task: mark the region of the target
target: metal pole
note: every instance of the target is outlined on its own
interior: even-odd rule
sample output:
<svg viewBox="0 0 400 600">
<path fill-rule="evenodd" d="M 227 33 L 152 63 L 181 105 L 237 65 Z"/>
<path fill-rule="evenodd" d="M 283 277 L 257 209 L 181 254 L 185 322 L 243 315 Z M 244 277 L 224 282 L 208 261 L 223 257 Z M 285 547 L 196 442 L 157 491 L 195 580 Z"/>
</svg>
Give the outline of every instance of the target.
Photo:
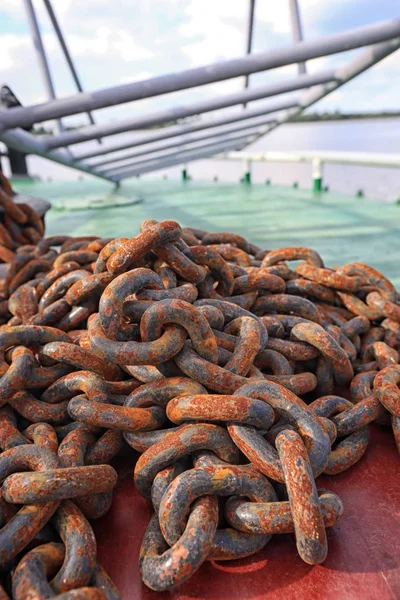
<svg viewBox="0 0 400 600">
<path fill-rule="evenodd" d="M 190 143 L 198 142 L 216 137 L 226 136 L 239 131 L 246 131 L 250 134 L 257 133 L 250 130 L 266 125 L 272 121 L 264 117 L 262 118 L 250 123 L 240 124 L 228 129 L 225 129 L 221 131 L 214 131 L 184 139 L 175 140 L 166 144 L 146 149 L 141 149 L 131 153 L 121 156 L 113 157 L 93 163 L 94 162 L 88 163 L 94 167 L 102 167 L 102 166 L 150 154 L 183 145 L 185 146 Z"/>
<path fill-rule="evenodd" d="M 162 124 L 169 121 L 196 115 L 243 103 L 243 101 L 251 101 L 304 88 L 331 81 L 334 77 L 334 70 L 324 72 L 311 75 L 305 75 L 295 78 L 237 92 L 232 94 L 195 103 L 191 105 L 165 109 L 146 115 L 139 116 L 115 123 L 97 124 L 47 138 L 45 142 L 47 148 L 50 149 L 92 140 L 98 137 L 105 137 L 128 131 Z"/>
<path fill-rule="evenodd" d="M 312 171 L 313 187 L 313 191 L 318 192 L 322 190 L 323 165 L 323 163 L 320 158 L 314 158 L 312 161 Z"/>
<path fill-rule="evenodd" d="M 181 175 L 181 179 L 183 183 L 189 182 L 191 178 L 188 172 L 188 169 L 186 163 L 184 163 L 182 168 Z"/>
<path fill-rule="evenodd" d="M 197 147 L 179 149 L 177 152 L 169 152 L 165 153 L 139 161 L 135 161 L 127 165 L 116 167 L 110 168 L 112 169 L 100 171 L 106 175 L 116 176 L 120 171 L 124 172 L 128 168 L 137 168 L 144 164 L 148 164 L 150 162 L 156 162 L 172 158 L 175 156 L 180 156 L 184 153 L 190 154 L 192 152 L 204 151 L 209 150 L 214 150 L 216 146 L 218 148 L 222 145 L 233 144 L 238 145 L 240 141 L 248 140 L 251 138 L 251 134 L 246 133 L 234 136 L 225 140 L 217 140 Z"/>
<path fill-rule="evenodd" d="M 303 38 L 299 7 L 298 0 L 289 0 L 289 6 L 293 38 L 295 43 L 302 42 Z M 299 62 L 298 65 L 298 70 L 299 74 L 306 74 L 306 67 L 305 62 Z"/>
<path fill-rule="evenodd" d="M 7 146 L 28 154 L 34 154 L 50 160 L 57 163 L 74 169 L 83 172 L 99 177 L 117 184 L 117 180 L 112 177 L 99 173 L 97 170 L 84 163 L 76 164 L 72 161 L 70 152 L 66 149 L 62 149 L 49 152 L 44 147 L 42 141 L 38 139 L 33 135 L 19 128 L 9 131 L 0 133 L 0 141 L 4 142 Z"/>
<path fill-rule="evenodd" d="M 234 113 L 218 119 L 197 121 L 192 124 L 166 127 L 139 137 L 132 139 L 128 142 L 114 144 L 100 149 L 95 149 L 75 157 L 76 161 L 89 158 L 96 157 L 139 146 L 183 135 L 197 131 L 214 128 L 236 122 L 247 120 L 256 117 L 265 116 L 286 109 L 295 107 L 299 105 L 299 98 L 291 98 L 287 100 L 281 100 L 267 103 L 256 109 L 248 109 L 245 111 Z"/>
<path fill-rule="evenodd" d="M 241 180 L 242 183 L 251 184 L 251 160 L 247 158 L 246 157 L 243 161 L 243 176 Z"/>
<path fill-rule="evenodd" d="M 336 74 L 336 81 L 315 88 L 306 92 L 303 96 L 299 107 L 283 111 L 273 124 L 263 133 L 255 138 L 258 139 L 269 133 L 284 123 L 290 120 L 295 120 L 297 116 L 301 115 L 303 111 L 329 94 L 382 60 L 400 48 L 400 37 L 390 41 L 367 48 L 364 52 L 352 61 L 347 66 L 337 69 Z"/>
<path fill-rule="evenodd" d="M 178 164 L 185 164 L 194 160 L 199 156 L 202 158 L 210 158 L 221 152 L 242 148 L 248 138 L 242 136 L 241 140 L 234 140 L 229 143 L 225 142 L 220 142 L 208 147 L 201 147 L 187 151 L 172 153 L 160 160 L 156 159 L 147 160 L 140 163 L 135 163 L 128 165 L 124 171 L 113 172 L 112 177 L 120 179 L 125 178 L 126 174 L 134 171 L 135 175 L 145 173 L 154 170 L 158 170 L 165 167 L 165 165 Z"/>
<path fill-rule="evenodd" d="M 26 154 L 18 151 L 13 148 L 6 147 L 7 152 L 3 155 L 9 158 L 8 159 L 10 169 L 12 178 L 15 176 L 20 177 L 30 177 L 26 159 Z M 5 85 L 0 87 L 0 110 L 11 108 L 14 106 L 20 106 L 21 104 L 16 96 L 8 86 Z M 0 165 L 0 172 L 1 170 L 1 163 Z"/>
<path fill-rule="evenodd" d="M 53 26 L 65 58 L 70 70 L 72 76 L 77 88 L 79 92 L 83 92 L 83 88 L 68 48 L 65 39 L 58 22 L 57 18 L 55 14 L 50 0 L 43 0 L 45 6 L 47 10 L 48 14 Z M 91 113 L 92 112 L 87 112 L 90 123 L 94 125 L 95 121 Z M 99 144 L 101 141 L 99 138 Z"/>
<path fill-rule="evenodd" d="M 31 0 L 23 0 L 31 32 L 32 37 L 38 60 L 39 66 L 48 97 L 51 100 L 55 100 L 56 96 L 47 59 L 41 36 L 39 25 L 36 16 L 33 5 Z M 61 120 L 56 119 L 56 126 L 59 133 L 63 133 L 64 129 Z"/>
<path fill-rule="evenodd" d="M 115 105 L 207 84 L 304 61 L 341 52 L 391 39 L 400 35 L 400 18 L 321 38 L 315 41 L 301 42 L 295 45 L 276 49 L 268 52 L 254 54 L 176 73 L 156 77 L 151 79 L 88 93 L 82 93 L 63 99 L 24 108 L 16 108 L 0 115 L 0 124 L 3 128 L 11 128 L 19 126 L 28 127 L 34 123 Z"/>
<path fill-rule="evenodd" d="M 255 4 L 255 0 L 249 0 L 249 5 L 248 26 L 247 30 L 246 49 L 246 55 L 251 55 L 253 35 L 254 23 Z M 249 86 L 249 77 L 248 73 L 245 77 L 244 87 L 246 90 Z M 242 107 L 246 108 L 246 103 L 244 103 Z"/>
<path fill-rule="evenodd" d="M 114 177 L 120 181 L 120 180 L 149 172 L 154 171 L 181 164 L 184 164 L 188 161 L 193 162 L 202 159 L 212 157 L 222 152 L 227 152 L 238 147 L 238 142 L 232 142 L 229 144 L 221 144 L 213 149 L 193 151 L 189 153 L 183 152 L 163 161 L 148 161 L 147 163 L 143 163 L 141 167 L 133 167 L 125 172 L 120 173 Z M 245 142 L 242 142 L 239 146 L 240 148 L 244 146 Z"/>
</svg>

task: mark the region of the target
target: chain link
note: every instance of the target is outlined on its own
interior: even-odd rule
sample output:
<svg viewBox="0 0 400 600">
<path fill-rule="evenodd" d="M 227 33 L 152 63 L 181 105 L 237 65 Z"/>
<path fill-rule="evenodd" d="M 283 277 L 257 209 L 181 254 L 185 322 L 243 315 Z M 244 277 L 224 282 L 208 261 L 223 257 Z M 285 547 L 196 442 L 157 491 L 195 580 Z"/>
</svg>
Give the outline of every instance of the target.
<svg viewBox="0 0 400 600">
<path fill-rule="evenodd" d="M 391 427 L 400 450 L 400 303 L 394 287 L 379 271 L 358 262 L 329 270 L 316 251 L 302 246 L 265 251 L 235 233 L 209 233 L 170 222 L 144 221 L 139 234 L 131 239 L 57 236 L 45 239 L 42 220 L 26 205 L 16 205 L 1 191 L 0 203 L 6 215 L 0 229 L 0 259 L 9 264 L 0 299 L 0 521 L 0 562 L 3 572 L 13 568 L 12 586 L 5 576 L 3 593 L 17 600 L 29 597 L 80 597 L 90 600 L 117 600 L 119 593 L 97 561 L 95 539 L 89 520 L 105 515 L 110 508 L 118 474 L 109 463 L 121 452 L 140 452 L 133 474 L 137 492 L 153 503 L 154 512 L 142 542 L 139 563 L 144 583 L 153 590 L 164 591 L 188 579 L 207 560 L 230 560 L 260 551 L 275 534 L 294 533 L 300 557 L 309 564 L 323 563 L 328 552 L 325 529 L 338 523 L 344 511 L 340 497 L 316 486 L 319 474 L 334 475 L 354 466 L 367 451 L 371 422 Z M 294 271 L 287 264 L 300 260 Z"/>
</svg>

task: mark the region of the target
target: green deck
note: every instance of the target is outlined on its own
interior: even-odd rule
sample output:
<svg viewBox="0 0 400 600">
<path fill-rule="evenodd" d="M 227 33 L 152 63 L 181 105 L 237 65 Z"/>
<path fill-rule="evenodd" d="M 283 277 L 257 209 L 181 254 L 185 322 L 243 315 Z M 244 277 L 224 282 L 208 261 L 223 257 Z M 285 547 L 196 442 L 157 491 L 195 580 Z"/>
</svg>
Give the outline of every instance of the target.
<svg viewBox="0 0 400 600">
<path fill-rule="evenodd" d="M 192 182 L 188 183 L 166 180 L 135 181 L 124 184 L 119 194 L 126 197 L 138 197 L 144 200 L 140 204 L 120 207 L 74 211 L 52 209 L 46 216 L 47 234 L 118 236 L 132 237 L 138 233 L 140 222 L 146 219 L 175 219 L 183 226 L 192 226 L 211 231 L 233 231 L 268 249 L 290 245 L 310 246 L 321 254 L 327 265 L 337 265 L 352 261 L 366 262 L 381 271 L 400 288 L 400 206 L 393 205 L 362 198 L 348 197 L 334 193 L 316 194 L 309 190 L 292 189 L 285 187 L 253 185 L 234 185 Z M 56 205 L 61 201 L 83 197 L 100 198 L 110 193 L 110 186 L 100 181 L 81 181 L 83 182 L 15 184 L 15 188 L 27 193 L 49 199 Z"/>
</svg>

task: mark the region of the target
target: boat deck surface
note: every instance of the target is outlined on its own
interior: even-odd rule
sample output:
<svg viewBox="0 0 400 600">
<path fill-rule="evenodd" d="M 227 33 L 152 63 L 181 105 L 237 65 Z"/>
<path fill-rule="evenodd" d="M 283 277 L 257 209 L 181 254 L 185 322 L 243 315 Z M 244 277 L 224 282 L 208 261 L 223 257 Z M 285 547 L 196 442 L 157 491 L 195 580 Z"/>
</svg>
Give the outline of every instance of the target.
<svg viewBox="0 0 400 600">
<path fill-rule="evenodd" d="M 328 532 L 329 555 L 324 564 L 312 567 L 302 562 L 297 553 L 293 535 L 275 536 L 262 552 L 246 559 L 223 563 L 207 562 L 189 581 L 171 592 L 159 594 L 151 591 L 142 584 L 138 567 L 138 555 L 141 539 L 152 512 L 150 505 L 135 492 L 131 468 L 126 470 L 114 493 L 114 501 L 110 512 L 95 524 L 99 559 L 117 585 L 124 600 L 185 600 L 194 599 L 223 600 L 227 598 L 238 600 L 293 600 L 338 600 L 390 600 L 400 598 L 400 461 L 391 431 L 374 425 L 366 454 L 356 466 L 341 475 L 318 477 L 317 486 L 332 490 L 343 499 L 345 510 L 343 519 Z M 233 231 L 266 248 L 290 245 L 310 246 L 320 252 L 328 265 L 343 264 L 350 261 L 362 261 L 374 266 L 400 287 L 400 207 L 333 194 L 314 195 L 309 191 L 275 187 L 189 183 L 184 185 L 170 181 L 141 181 L 124 186 L 120 193 L 140 197 L 144 202 L 122 208 L 74 211 L 52 209 L 46 217 L 48 234 L 116 236 L 134 236 L 143 219 L 175 219 L 185 226 L 189 225 L 211 231 Z M 109 189 L 96 181 L 69 184 L 35 184 L 24 188 L 24 192 L 58 201 L 62 196 L 68 206 L 68 198 L 105 195 Z"/>
<path fill-rule="evenodd" d="M 152 514 L 151 506 L 135 491 L 131 469 L 119 483 L 115 491 L 111 511 L 94 525 L 98 547 L 98 559 L 115 582 L 124 600 L 283 600 L 389 600 L 397 600 L 400 596 L 400 461 L 392 431 L 374 425 L 367 452 L 356 466 L 341 474 L 334 476 L 319 476 L 316 487 L 328 489 L 339 495 L 344 505 L 344 515 L 338 524 L 327 530 L 328 556 L 324 564 L 312 567 L 303 562 L 298 555 L 293 534 L 275 535 L 262 551 L 245 559 L 223 562 L 208 561 L 185 583 L 170 592 L 158 593 L 149 590 L 141 581 L 138 565 L 139 549 L 144 532 Z"/>
<path fill-rule="evenodd" d="M 101 181 L 53 182 L 14 185 L 15 189 L 51 200 L 55 207 L 46 215 L 47 235 L 56 234 L 114 236 L 132 236 L 137 234 L 141 222 L 146 219 L 175 219 L 183 226 L 191 226 L 210 231 L 232 231 L 242 235 L 252 242 L 269 249 L 289 245 L 310 246 L 321 254 L 327 265 L 333 265 L 356 261 L 365 262 L 381 271 L 400 288 L 400 206 L 363 198 L 350 197 L 331 192 L 314 195 L 310 190 L 294 189 L 282 186 L 241 185 L 189 182 L 184 184 L 170 180 L 145 180 L 126 181 L 116 195 L 110 195 L 110 185 Z M 82 203 L 107 197 L 112 202 L 137 197 L 141 202 L 127 206 L 84 210 L 56 210 L 57 206 L 66 206 L 82 197 Z"/>
</svg>

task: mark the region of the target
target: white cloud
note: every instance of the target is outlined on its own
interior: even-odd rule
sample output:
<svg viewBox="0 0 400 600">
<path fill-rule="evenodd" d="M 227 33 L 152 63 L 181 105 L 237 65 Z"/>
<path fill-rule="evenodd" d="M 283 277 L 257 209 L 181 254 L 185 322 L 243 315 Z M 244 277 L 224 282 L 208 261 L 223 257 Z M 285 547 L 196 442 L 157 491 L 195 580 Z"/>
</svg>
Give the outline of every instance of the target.
<svg viewBox="0 0 400 600">
<path fill-rule="evenodd" d="M 133 82 L 145 80 L 151 78 L 153 74 L 149 71 L 141 71 L 134 75 L 129 75 L 121 77 L 119 81 L 120 84 L 135 83 Z"/>
<path fill-rule="evenodd" d="M 246 21 L 245 12 L 246 2 L 232 2 L 228 0 L 217 2 L 210 0 L 192 0 L 187 5 L 185 12 L 187 21 L 179 27 L 179 32 L 183 38 L 182 50 L 190 59 L 192 66 L 214 62 L 218 59 L 227 58 L 243 54 L 245 46 L 245 35 L 243 25 Z"/>
<path fill-rule="evenodd" d="M 19 35 L 11 33 L 0 35 L 0 45 L 1 67 L 1 72 L 10 70 L 23 65 L 25 53 L 29 50 L 31 43 L 29 36 L 25 35 Z"/>
<path fill-rule="evenodd" d="M 283 34 L 290 35 L 290 21 L 289 6 L 287 1 L 275 2 L 273 4 L 266 2 L 258 2 L 256 5 L 256 11 L 255 15 L 256 19 L 256 23 L 260 22 L 268 25 L 277 32 Z"/>
<path fill-rule="evenodd" d="M 120 31 L 110 36 L 111 40 L 110 46 L 117 51 L 121 59 L 130 62 L 143 59 L 147 59 L 153 57 L 153 52 L 149 49 L 135 43 L 133 36 L 126 31 L 120 30 Z"/>
<path fill-rule="evenodd" d="M 133 36 L 123 29 L 119 30 L 113 30 L 108 27 L 98 27 L 92 35 L 73 34 L 68 36 L 68 42 L 74 57 L 78 59 L 82 57 L 89 58 L 98 58 L 105 57 L 125 62 L 137 61 L 150 58 L 154 55 L 151 50 L 135 42 Z M 51 34 L 47 33 L 44 37 L 46 44 L 46 48 L 54 48 L 58 42 Z"/>
</svg>

